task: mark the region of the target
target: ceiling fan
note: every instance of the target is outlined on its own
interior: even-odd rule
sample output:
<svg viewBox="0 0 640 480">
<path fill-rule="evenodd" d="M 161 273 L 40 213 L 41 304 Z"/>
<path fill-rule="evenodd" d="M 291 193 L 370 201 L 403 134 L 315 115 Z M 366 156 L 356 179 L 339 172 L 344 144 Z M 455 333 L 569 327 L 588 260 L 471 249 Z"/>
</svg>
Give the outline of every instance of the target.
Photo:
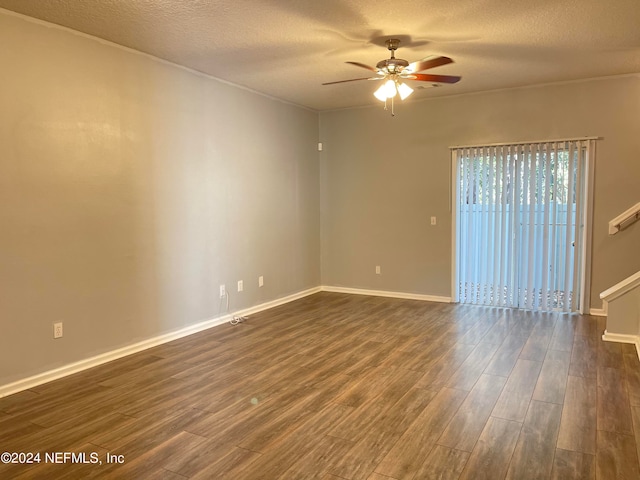
<svg viewBox="0 0 640 480">
<path fill-rule="evenodd" d="M 391 54 L 390 58 L 381 61 L 374 67 L 358 62 L 345 62 L 374 72 L 377 76 L 356 78 L 347 80 L 327 82 L 321 85 L 327 85 L 364 80 L 384 80 L 383 84 L 375 91 L 374 96 L 385 103 L 385 110 L 387 106 L 387 100 L 391 99 L 393 116 L 393 101 L 397 94 L 403 100 L 409 96 L 414 90 L 402 81 L 405 80 L 424 81 L 434 83 L 447 83 L 452 84 L 458 82 L 462 77 L 447 75 L 439 75 L 420 73 L 425 70 L 452 63 L 452 59 L 442 56 L 430 56 L 409 64 L 407 60 L 394 57 L 401 40 L 393 38 L 384 41 Z"/>
</svg>

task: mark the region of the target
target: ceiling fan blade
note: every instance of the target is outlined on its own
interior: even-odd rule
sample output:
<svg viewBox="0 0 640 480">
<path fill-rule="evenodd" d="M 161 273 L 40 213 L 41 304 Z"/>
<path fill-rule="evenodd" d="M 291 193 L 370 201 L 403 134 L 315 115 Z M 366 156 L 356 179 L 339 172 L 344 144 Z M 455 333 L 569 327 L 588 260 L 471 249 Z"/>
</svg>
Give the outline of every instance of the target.
<svg viewBox="0 0 640 480">
<path fill-rule="evenodd" d="M 426 74 L 418 74 L 407 75 L 402 77 L 408 80 L 414 80 L 431 82 L 442 83 L 447 83 L 451 84 L 456 83 L 462 78 L 459 76 L 442 75 Z"/>
<path fill-rule="evenodd" d="M 358 78 L 346 80 L 330 82 L 322 83 L 322 85 L 328 85 L 341 83 L 357 81 L 364 80 L 378 79 L 375 77 L 361 77 L 363 78 Z"/>
<path fill-rule="evenodd" d="M 376 68 L 362 63 L 347 61 L 349 62 L 344 62 L 346 63 L 354 65 L 377 73 L 379 71 Z"/>
<path fill-rule="evenodd" d="M 427 57 L 418 61 L 412 63 L 403 69 L 403 72 L 412 73 L 420 72 L 424 70 L 451 63 L 454 61 L 451 58 L 442 56 L 436 57 Z"/>
</svg>

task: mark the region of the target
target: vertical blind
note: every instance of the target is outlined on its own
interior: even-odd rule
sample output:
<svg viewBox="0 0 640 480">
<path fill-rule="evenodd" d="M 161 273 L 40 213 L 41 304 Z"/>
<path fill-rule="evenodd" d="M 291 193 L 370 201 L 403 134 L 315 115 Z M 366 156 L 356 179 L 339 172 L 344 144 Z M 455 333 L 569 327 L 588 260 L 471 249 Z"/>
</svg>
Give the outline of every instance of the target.
<svg viewBox="0 0 640 480">
<path fill-rule="evenodd" d="M 578 309 L 582 270 L 580 261 L 583 239 L 587 156 L 593 149 L 592 140 L 579 140 L 476 147 L 452 148 L 457 171 L 456 194 L 457 295 L 460 302 L 467 303 L 544 310 L 574 311 Z"/>
</svg>

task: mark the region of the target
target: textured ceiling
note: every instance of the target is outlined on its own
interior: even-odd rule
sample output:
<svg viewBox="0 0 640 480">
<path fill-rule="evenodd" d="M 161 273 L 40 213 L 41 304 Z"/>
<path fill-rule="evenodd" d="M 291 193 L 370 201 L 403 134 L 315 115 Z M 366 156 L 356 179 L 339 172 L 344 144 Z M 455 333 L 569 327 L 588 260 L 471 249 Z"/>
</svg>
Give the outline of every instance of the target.
<svg viewBox="0 0 640 480">
<path fill-rule="evenodd" d="M 343 62 L 354 61 L 372 65 L 389 56 L 383 40 L 393 36 L 403 40 L 396 56 L 412 61 L 431 55 L 445 55 L 454 59 L 455 63 L 433 69 L 429 73 L 461 75 L 462 79 L 458 84 L 417 90 L 409 101 L 428 97 L 640 72 L 640 0 L 394 0 L 141 0 L 0 0 L 0 7 L 60 25 L 126 46 L 296 104 L 318 110 L 377 104 L 372 93 L 377 84 L 365 81 L 326 86 L 320 83 L 367 76 L 368 72 Z M 412 81 L 413 86 L 430 84 Z"/>
</svg>

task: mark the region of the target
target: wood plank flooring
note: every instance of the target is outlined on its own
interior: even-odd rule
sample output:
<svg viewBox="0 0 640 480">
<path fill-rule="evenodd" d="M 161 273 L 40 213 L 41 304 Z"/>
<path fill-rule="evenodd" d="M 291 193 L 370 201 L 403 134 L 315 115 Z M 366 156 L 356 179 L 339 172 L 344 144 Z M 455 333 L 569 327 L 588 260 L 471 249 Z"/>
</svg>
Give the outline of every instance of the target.
<svg viewBox="0 0 640 480">
<path fill-rule="evenodd" d="M 255 315 L 237 326 L 223 325 L 0 400 L 0 452 L 41 452 L 41 464 L 0 464 L 0 478 L 25 479 L 103 478 L 126 479 L 321 479 L 330 480 L 515 479 L 640 479 L 640 364 L 633 346 L 602 342 L 604 319 L 586 316 L 553 314 L 330 293 L 320 293 Z M 45 462 L 45 453 L 70 452 L 74 457 L 58 457 L 58 463 Z M 123 463 L 107 462 L 107 455 L 119 456 Z"/>
</svg>

